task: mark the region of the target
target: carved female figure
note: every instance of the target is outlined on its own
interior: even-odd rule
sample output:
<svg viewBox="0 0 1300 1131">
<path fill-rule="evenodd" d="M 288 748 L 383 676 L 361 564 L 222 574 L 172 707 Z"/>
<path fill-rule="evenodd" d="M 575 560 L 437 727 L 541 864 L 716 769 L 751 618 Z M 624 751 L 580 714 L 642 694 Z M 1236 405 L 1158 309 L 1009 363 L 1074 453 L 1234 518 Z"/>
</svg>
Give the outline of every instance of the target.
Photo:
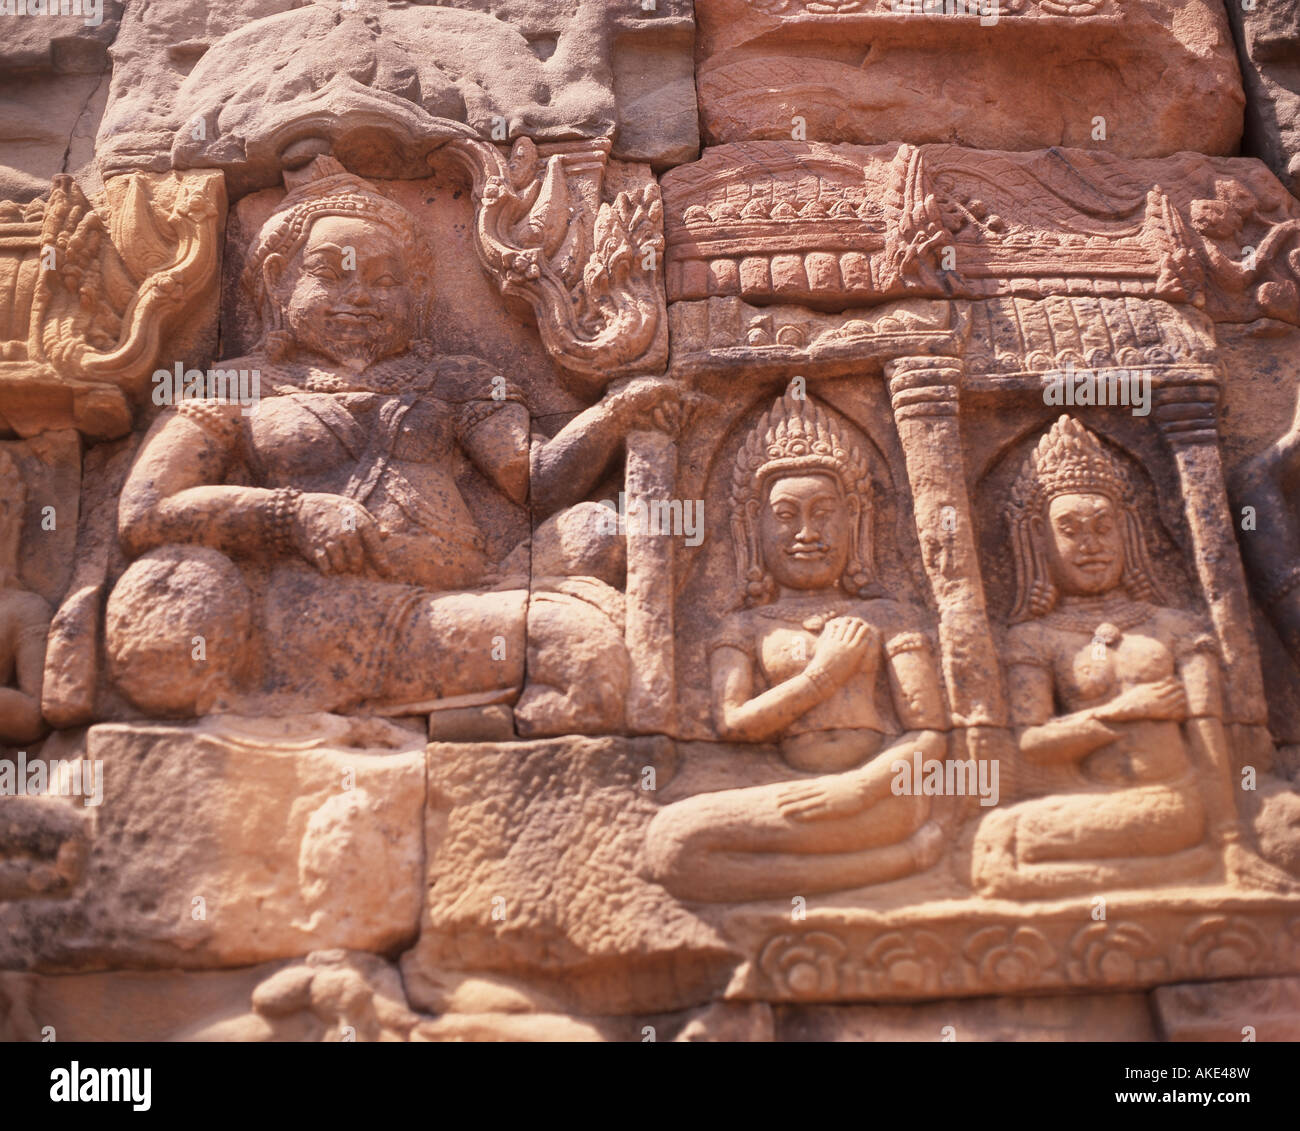
<svg viewBox="0 0 1300 1131">
<path fill-rule="evenodd" d="M 945 715 L 937 673 L 916 611 L 874 595 L 869 467 L 829 414 L 811 401 L 787 393 L 753 431 L 737 456 L 731 494 L 741 607 L 726 619 L 710 653 L 715 725 L 723 738 L 744 742 L 777 742 L 787 763 L 807 775 L 794 781 L 702 794 L 668 805 L 653 819 L 646 842 L 650 873 L 673 893 L 693 900 L 737 901 L 848 888 L 895 879 L 931 865 L 940 852 L 942 833 L 930 815 L 930 797 L 894 795 L 891 751 L 934 758 L 946 748 Z"/>
<path fill-rule="evenodd" d="M 1041 439 L 1014 484 L 1007 513 L 1016 572 L 1016 602 L 1006 648 L 1012 714 L 1026 779 L 1037 797 L 987 815 L 976 834 L 973 868 L 975 886 L 990 894 L 1026 896 L 1144 885 L 1201 874 L 1220 858 L 1216 848 L 1235 837 L 1235 820 L 1222 726 L 1218 653 L 1214 637 L 1197 617 L 1164 605 L 1146 553 L 1129 470 L 1075 419 L 1063 415 Z"/>
<path fill-rule="evenodd" d="M 413 216 L 329 158 L 320 158 L 302 173 L 285 176 L 293 188 L 262 228 L 244 276 L 262 314 L 264 335 L 258 351 L 227 366 L 260 371 L 263 400 L 250 415 L 234 404 L 190 399 L 160 418 L 144 443 L 121 496 L 118 533 L 133 563 L 108 602 L 108 647 L 118 685 L 140 706 L 159 715 L 186 715 L 245 706 L 255 692 L 300 709 L 416 714 L 449 707 L 511 704 L 525 733 L 579 733 L 618 728 L 627 666 L 617 611 L 618 545 L 601 540 L 581 507 L 554 517 L 534 538 L 532 572 L 579 573 L 588 580 L 583 593 L 529 593 L 528 545 L 497 562 L 458 484 L 467 460 L 506 498 L 550 513 L 583 494 L 609 463 L 626 428 L 642 415 L 662 414 L 668 393 L 656 384 L 614 396 L 575 419 L 551 441 L 530 441 L 529 416 L 518 395 L 476 358 L 440 358 L 420 339 L 423 277 Z"/>
</svg>

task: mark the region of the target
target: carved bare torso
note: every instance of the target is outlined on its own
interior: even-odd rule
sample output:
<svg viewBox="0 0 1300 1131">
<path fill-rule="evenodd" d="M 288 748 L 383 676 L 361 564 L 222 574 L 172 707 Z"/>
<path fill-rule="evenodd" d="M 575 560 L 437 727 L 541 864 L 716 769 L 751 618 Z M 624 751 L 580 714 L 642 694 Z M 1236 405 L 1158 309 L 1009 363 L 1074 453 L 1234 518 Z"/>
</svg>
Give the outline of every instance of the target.
<svg viewBox="0 0 1300 1131">
<path fill-rule="evenodd" d="M 385 543 L 394 579 L 439 588 L 471 585 L 482 579 L 488 567 L 484 538 L 456 485 L 457 413 L 449 403 L 431 396 L 392 396 L 369 392 L 325 393 L 294 392 L 268 399 L 248 423 L 248 439 L 254 464 L 263 470 L 267 487 L 289 486 L 343 496 L 366 508 L 387 536 Z"/>
<path fill-rule="evenodd" d="M 1110 703 L 1126 692 L 1178 677 L 1179 658 L 1198 650 L 1214 651 L 1214 642 L 1194 617 L 1176 610 L 1127 601 L 1113 602 L 1092 618 L 1061 608 L 1036 621 L 1016 626 L 1009 635 L 1009 663 L 1019 671 L 1013 677 L 1013 711 L 1017 725 L 1034 726 Z M 1177 781 L 1187 773 L 1189 764 L 1179 721 L 1169 719 L 1140 718 L 1109 723 L 1117 737 L 1091 752 L 1078 763 L 1079 772 L 1093 783 L 1117 786 Z"/>
<path fill-rule="evenodd" d="M 829 616 L 856 615 L 878 628 L 881 609 L 875 607 L 889 602 L 844 602 L 840 608 L 822 610 L 790 604 L 767 606 L 737 614 L 724 631 L 722 642 L 729 646 L 743 648 L 755 663 L 755 692 L 780 685 L 802 674 L 814 652 L 818 638 Z M 882 632 L 875 632 L 855 675 L 787 728 L 786 736 L 840 729 L 864 730 L 885 733 L 893 728 L 884 721 L 876 699 L 876 685 L 884 653 Z"/>
</svg>

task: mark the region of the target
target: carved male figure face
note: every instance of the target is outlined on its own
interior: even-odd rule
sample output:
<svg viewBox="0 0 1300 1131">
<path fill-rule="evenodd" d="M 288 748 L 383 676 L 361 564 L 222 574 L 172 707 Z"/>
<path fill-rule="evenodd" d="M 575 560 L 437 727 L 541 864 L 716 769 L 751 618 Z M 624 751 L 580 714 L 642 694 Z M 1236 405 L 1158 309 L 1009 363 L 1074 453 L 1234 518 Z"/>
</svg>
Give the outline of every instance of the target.
<svg viewBox="0 0 1300 1131">
<path fill-rule="evenodd" d="M 1121 515 L 1117 506 L 1108 496 L 1094 493 L 1058 494 L 1047 507 L 1045 549 L 1053 581 L 1064 594 L 1082 596 L 1104 594 L 1120 585 L 1125 565 Z"/>
<path fill-rule="evenodd" d="M 837 478 L 824 474 L 782 476 L 772 480 L 759 514 L 759 542 L 764 563 L 778 584 L 788 589 L 811 590 L 831 588 L 838 584 L 850 557 L 853 527 L 851 506 Z"/>
<path fill-rule="evenodd" d="M 361 218 L 323 217 L 312 224 L 305 244 L 295 259 L 287 263 L 281 255 L 269 255 L 264 267 L 266 284 L 283 307 L 285 326 L 299 345 L 355 371 L 408 348 L 414 332 L 414 297 L 410 283 L 406 252 L 397 234 L 385 225 Z"/>
</svg>

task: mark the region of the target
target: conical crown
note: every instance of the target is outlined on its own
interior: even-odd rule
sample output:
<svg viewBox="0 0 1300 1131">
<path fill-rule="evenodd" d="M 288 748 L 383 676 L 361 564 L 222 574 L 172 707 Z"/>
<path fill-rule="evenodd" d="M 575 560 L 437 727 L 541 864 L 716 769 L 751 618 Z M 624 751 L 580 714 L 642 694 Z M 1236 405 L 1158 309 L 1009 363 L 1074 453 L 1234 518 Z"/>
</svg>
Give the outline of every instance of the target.
<svg viewBox="0 0 1300 1131">
<path fill-rule="evenodd" d="M 750 434 L 738 452 L 732 486 L 733 503 L 740 506 L 758 491 L 770 475 L 826 472 L 836 476 L 847 493 L 854 493 L 866 489 L 869 475 L 868 465 L 858 449 L 850 446 L 828 414 L 809 398 L 796 396 L 793 387 L 778 400 Z"/>
<path fill-rule="evenodd" d="M 1127 471 L 1115 456 L 1109 453 L 1095 435 L 1071 416 L 1061 416 L 1041 439 L 1022 469 L 1012 490 L 1012 500 L 1018 506 L 1034 511 L 1059 495 L 1071 493 L 1097 493 L 1106 495 L 1118 503 L 1131 503 L 1132 485 Z"/>
</svg>

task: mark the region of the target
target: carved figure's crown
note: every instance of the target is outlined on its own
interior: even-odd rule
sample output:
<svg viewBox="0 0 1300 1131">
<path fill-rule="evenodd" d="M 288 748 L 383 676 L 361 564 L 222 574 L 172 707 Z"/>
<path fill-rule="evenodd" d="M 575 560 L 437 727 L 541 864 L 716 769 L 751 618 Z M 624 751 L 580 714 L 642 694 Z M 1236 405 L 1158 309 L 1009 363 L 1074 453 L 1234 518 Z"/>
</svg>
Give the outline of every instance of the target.
<svg viewBox="0 0 1300 1131">
<path fill-rule="evenodd" d="M 793 384 L 749 435 L 737 454 L 732 487 L 733 502 L 738 505 L 757 492 L 768 477 L 775 474 L 796 474 L 822 471 L 835 475 L 847 493 L 866 491 L 870 468 L 859 450 L 849 445 L 827 413 L 810 399 L 796 395 Z"/>
<path fill-rule="evenodd" d="M 1049 503 L 1052 498 L 1069 493 L 1098 493 L 1106 495 L 1118 503 L 1129 504 L 1132 500 L 1132 485 L 1128 472 L 1115 456 L 1109 453 L 1095 435 L 1069 415 L 1059 418 L 1041 439 L 1021 470 L 1012 491 L 1013 504 L 1032 511 Z"/>
</svg>

